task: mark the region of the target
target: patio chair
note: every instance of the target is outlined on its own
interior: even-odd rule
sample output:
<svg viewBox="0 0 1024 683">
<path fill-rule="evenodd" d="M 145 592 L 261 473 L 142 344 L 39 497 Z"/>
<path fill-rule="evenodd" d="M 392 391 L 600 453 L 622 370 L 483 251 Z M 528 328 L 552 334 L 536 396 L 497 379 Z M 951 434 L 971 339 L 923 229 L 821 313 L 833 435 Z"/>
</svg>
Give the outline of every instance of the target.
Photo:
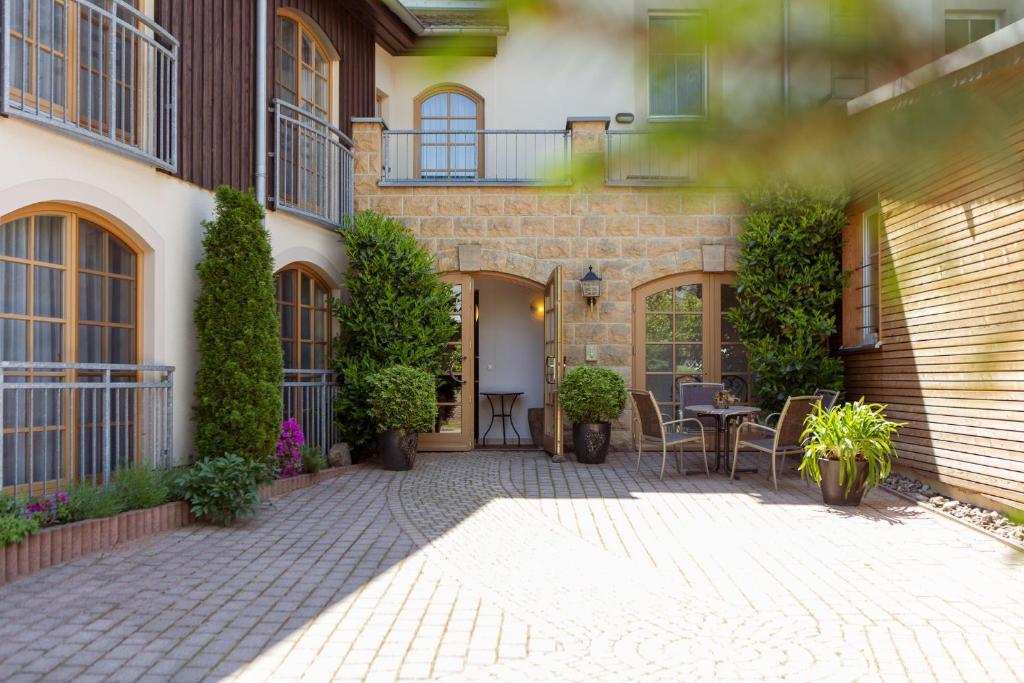
<svg viewBox="0 0 1024 683">
<path fill-rule="evenodd" d="M 737 430 L 730 479 L 735 476 L 739 450 L 743 446 L 771 456 L 771 474 L 774 486 L 777 491 L 776 457 L 781 455 L 782 461 L 780 467 L 784 467 L 786 455 L 802 456 L 804 451 L 802 435 L 805 421 L 822 399 L 818 396 L 799 396 L 788 398 L 780 414 L 777 427 L 773 428 L 754 422 L 746 422 L 740 425 Z M 761 433 L 760 438 L 755 435 L 744 437 L 744 434 L 755 430 Z"/>
<path fill-rule="evenodd" d="M 660 442 L 662 449 L 662 458 L 659 479 L 663 479 L 669 445 L 677 445 L 676 468 L 682 474 L 681 462 L 682 448 L 685 443 L 700 441 L 706 474 L 710 478 L 710 471 L 708 463 L 703 428 L 700 422 L 694 418 L 665 421 L 653 393 L 649 391 L 629 389 L 633 410 L 633 427 L 634 441 L 638 451 L 637 462 L 637 473 L 639 473 L 644 442 L 650 440 Z M 669 426 L 680 426 L 690 423 L 696 428 L 692 431 L 666 431 Z"/>
<path fill-rule="evenodd" d="M 677 393 L 679 405 L 678 419 L 696 419 L 701 425 L 702 430 L 709 430 L 713 431 L 718 429 L 718 422 L 715 417 L 705 416 L 699 416 L 691 411 L 687 410 L 687 406 L 700 405 L 711 405 L 717 392 L 724 390 L 724 383 L 698 383 L 679 381 L 677 385 Z"/>
<path fill-rule="evenodd" d="M 814 391 L 813 396 L 820 397 L 823 410 L 828 410 L 835 406 L 838 400 L 840 393 L 839 391 L 822 389 L 819 388 Z M 766 425 L 771 426 L 773 422 L 777 421 L 781 413 L 775 412 L 767 415 L 762 422 Z"/>
</svg>

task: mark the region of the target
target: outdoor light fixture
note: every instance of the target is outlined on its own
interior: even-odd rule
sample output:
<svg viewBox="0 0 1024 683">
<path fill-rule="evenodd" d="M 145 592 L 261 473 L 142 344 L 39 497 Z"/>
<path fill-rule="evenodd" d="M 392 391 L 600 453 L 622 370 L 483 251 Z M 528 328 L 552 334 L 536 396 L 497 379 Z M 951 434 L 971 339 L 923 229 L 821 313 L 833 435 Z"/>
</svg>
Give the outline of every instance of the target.
<svg viewBox="0 0 1024 683">
<path fill-rule="evenodd" d="M 597 274 L 593 272 L 593 267 L 589 265 L 588 271 L 580 280 L 581 294 L 586 299 L 592 311 L 597 300 L 601 295 L 601 279 Z"/>
</svg>

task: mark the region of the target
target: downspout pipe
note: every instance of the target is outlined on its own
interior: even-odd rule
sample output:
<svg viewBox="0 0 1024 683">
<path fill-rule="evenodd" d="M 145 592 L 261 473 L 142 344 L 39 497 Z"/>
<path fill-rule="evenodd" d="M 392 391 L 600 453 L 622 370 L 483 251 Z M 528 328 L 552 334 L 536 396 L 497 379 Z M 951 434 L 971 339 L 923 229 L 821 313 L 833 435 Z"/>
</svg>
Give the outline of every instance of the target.
<svg viewBox="0 0 1024 683">
<path fill-rule="evenodd" d="M 783 42 L 782 67 L 782 88 L 783 110 L 784 116 L 788 117 L 790 113 L 790 0 L 782 0 L 782 27 L 783 33 L 782 38 Z"/>
<path fill-rule="evenodd" d="M 267 204 L 267 15 L 268 9 L 267 0 L 256 0 L 256 47 L 255 51 L 256 67 L 255 108 L 255 133 L 256 137 L 255 144 L 256 165 L 255 170 L 255 188 L 257 201 L 265 208 Z"/>
</svg>

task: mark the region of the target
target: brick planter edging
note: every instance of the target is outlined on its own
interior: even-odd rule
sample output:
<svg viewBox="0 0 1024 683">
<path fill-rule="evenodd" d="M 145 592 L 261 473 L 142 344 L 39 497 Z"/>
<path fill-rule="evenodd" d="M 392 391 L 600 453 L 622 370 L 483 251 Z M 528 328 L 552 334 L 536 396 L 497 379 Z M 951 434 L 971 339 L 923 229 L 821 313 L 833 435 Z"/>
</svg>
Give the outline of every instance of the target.
<svg viewBox="0 0 1024 683">
<path fill-rule="evenodd" d="M 0 547 L 0 586 L 17 578 L 35 573 L 43 569 L 93 553 L 107 551 L 121 544 L 180 528 L 196 521 L 189 512 L 189 504 L 183 501 L 176 501 L 152 508 L 125 512 L 109 518 L 88 520 L 46 528 L 16 544 Z M 260 497 L 275 497 L 311 486 L 340 476 L 352 467 L 341 467 L 324 470 L 315 475 L 306 474 L 274 482 L 259 488 Z"/>
</svg>

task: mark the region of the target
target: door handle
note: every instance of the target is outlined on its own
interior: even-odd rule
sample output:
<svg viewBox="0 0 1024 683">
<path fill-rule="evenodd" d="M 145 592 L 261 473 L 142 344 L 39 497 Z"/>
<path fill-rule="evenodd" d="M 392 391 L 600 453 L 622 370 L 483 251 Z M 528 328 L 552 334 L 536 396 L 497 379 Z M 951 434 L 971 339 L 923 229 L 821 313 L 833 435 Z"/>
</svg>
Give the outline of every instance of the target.
<svg viewBox="0 0 1024 683">
<path fill-rule="evenodd" d="M 552 356 L 546 356 L 546 382 L 549 384 L 555 384 L 556 372 L 556 357 Z"/>
</svg>

